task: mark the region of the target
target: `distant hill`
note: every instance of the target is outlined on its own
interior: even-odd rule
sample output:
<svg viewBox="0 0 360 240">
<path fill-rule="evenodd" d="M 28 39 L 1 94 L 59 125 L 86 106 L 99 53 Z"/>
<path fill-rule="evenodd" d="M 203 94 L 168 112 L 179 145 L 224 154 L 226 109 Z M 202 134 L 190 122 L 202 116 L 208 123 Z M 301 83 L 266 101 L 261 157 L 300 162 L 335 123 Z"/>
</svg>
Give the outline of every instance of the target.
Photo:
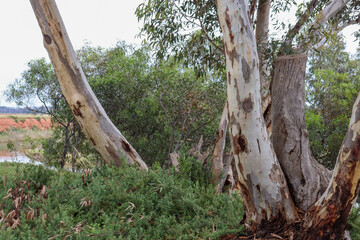
<svg viewBox="0 0 360 240">
<path fill-rule="evenodd" d="M 26 108 L 12 107 L 0 106 L 0 114 L 3 113 L 8 114 L 12 113 L 17 114 L 25 114 L 29 113 L 33 114 L 35 113 L 31 111 Z M 36 108 L 39 109 L 41 108 Z"/>
</svg>

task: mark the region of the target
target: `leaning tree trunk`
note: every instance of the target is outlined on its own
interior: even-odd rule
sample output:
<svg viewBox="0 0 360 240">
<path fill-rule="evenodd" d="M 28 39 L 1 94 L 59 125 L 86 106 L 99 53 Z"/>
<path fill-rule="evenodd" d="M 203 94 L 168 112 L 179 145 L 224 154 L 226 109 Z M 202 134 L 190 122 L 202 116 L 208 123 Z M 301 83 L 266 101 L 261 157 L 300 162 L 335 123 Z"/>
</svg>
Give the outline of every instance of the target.
<svg viewBox="0 0 360 240">
<path fill-rule="evenodd" d="M 220 24 L 223 34 L 226 60 L 227 80 L 227 97 L 229 112 L 229 124 L 231 144 L 236 168 L 234 176 L 238 176 L 245 208 L 247 228 L 254 231 L 265 223 L 270 224 L 277 221 L 284 222 L 293 222 L 297 215 L 282 170 L 275 154 L 262 116 L 260 87 L 259 64 L 255 37 L 247 14 L 248 10 L 247 1 L 243 0 L 217 0 L 218 15 Z"/>
<path fill-rule="evenodd" d="M 353 107 L 352 115 L 347 133 L 344 140 L 339 153 L 330 184 L 323 195 L 321 197 L 307 212 L 305 220 L 305 226 L 309 234 L 310 239 L 343 239 L 348 217 L 353 205 L 355 204 L 360 191 L 360 105 L 360 93 Z"/>
<path fill-rule="evenodd" d="M 315 202 L 319 199 L 321 195 L 325 190 L 331 176 L 331 172 L 317 162 L 311 154 L 308 135 L 306 128 L 305 117 L 305 93 L 304 82 L 306 68 L 307 56 L 305 53 L 300 55 L 295 55 L 278 57 L 275 64 L 275 70 L 273 78 L 272 95 L 272 117 L 273 143 L 275 151 L 288 182 L 290 191 L 296 206 L 305 211 Z"/>
<path fill-rule="evenodd" d="M 148 170 L 147 166 L 138 154 L 125 138 L 113 124 L 100 104 L 90 87 L 83 72 L 71 43 L 60 14 L 54 0 L 30 0 L 44 38 L 44 45 L 48 52 L 52 62 L 64 96 L 78 122 L 82 129 L 97 151 L 106 162 L 110 164 L 114 164 L 119 167 L 122 163 L 122 159 L 125 158 L 128 164 L 132 164 L 137 163 L 142 168 Z"/>
</svg>

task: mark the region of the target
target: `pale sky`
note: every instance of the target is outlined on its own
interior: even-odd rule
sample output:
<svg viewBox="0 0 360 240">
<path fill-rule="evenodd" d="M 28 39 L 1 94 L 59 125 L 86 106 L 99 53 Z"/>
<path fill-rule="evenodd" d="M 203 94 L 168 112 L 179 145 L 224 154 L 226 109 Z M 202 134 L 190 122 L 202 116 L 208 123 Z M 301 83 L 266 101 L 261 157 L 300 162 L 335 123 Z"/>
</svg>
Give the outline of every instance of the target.
<svg viewBox="0 0 360 240">
<path fill-rule="evenodd" d="M 56 1 L 72 43 L 75 49 L 79 49 L 84 45 L 84 41 L 88 41 L 95 46 L 110 47 L 115 45 L 117 41 L 121 40 L 131 43 L 140 44 L 142 40 L 134 36 L 138 34 L 141 25 L 134 14 L 136 7 L 144 0 L 59 0 Z M 26 69 L 27 64 L 30 60 L 44 57 L 48 59 L 48 55 L 43 45 L 43 38 L 29 0 L 0 0 L 0 27 L 1 31 L 0 44 L 0 105 L 13 106 L 16 105 L 5 102 L 5 98 L 2 94 L 8 84 L 21 77 L 21 73 Z"/>
<path fill-rule="evenodd" d="M 139 32 L 141 25 L 134 14 L 136 7 L 145 0 L 60 0 L 56 1 L 74 48 L 78 49 L 83 46 L 85 41 L 91 42 L 93 46 L 110 47 L 115 45 L 117 41 L 123 40 L 129 43 L 141 44 L 141 39 L 135 37 Z M 7 103 L 2 93 L 8 84 L 21 77 L 21 73 L 26 69 L 27 64 L 30 60 L 44 57 L 48 59 L 48 55 L 43 45 L 42 35 L 31 6 L 29 0 L 0 0 L 0 27 L 1 31 L 0 46 L 0 105 L 15 106 L 14 104 Z M 358 44 L 353 42 L 350 34 L 360 27 L 358 26 L 346 29 L 345 35 L 350 37 L 347 42 L 349 52 L 355 53 Z"/>
</svg>

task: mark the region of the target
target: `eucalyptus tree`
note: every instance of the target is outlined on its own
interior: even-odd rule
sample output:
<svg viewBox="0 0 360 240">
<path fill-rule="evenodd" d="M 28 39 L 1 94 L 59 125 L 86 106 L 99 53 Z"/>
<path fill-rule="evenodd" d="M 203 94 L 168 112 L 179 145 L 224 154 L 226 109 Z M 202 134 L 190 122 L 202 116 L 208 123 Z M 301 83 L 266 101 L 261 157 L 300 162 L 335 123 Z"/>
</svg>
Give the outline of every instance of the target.
<svg viewBox="0 0 360 240">
<path fill-rule="evenodd" d="M 30 1 L 42 32 L 44 39 L 44 45 L 48 52 L 61 87 L 62 92 L 76 119 L 82 129 L 95 148 L 105 161 L 113 164 L 117 166 L 121 166 L 123 157 L 128 164 L 137 164 L 143 169 L 148 170 L 147 166 L 136 151 L 114 125 L 110 120 L 91 89 L 87 81 L 66 31 L 65 27 L 60 14 L 57 8 L 55 1 L 34 1 Z"/>
<path fill-rule="evenodd" d="M 340 150 L 335 168 L 332 174 L 314 160 L 310 151 L 304 117 L 304 78 L 307 56 L 311 45 L 321 42 L 323 26 L 328 30 L 338 31 L 350 24 L 358 22 L 359 1 L 311 1 L 299 16 L 299 21 L 289 30 L 275 55 L 281 55 L 274 61 L 272 94 L 273 108 L 273 147 L 263 115 L 267 113 L 263 94 L 269 93 L 260 88 L 268 88 L 266 72 L 262 65 L 271 66 L 264 60 L 265 52 L 259 56 L 257 42 L 266 44 L 266 40 L 257 40 L 253 30 L 254 17 L 257 1 L 231 0 L 205 1 L 164 1 L 149 1 L 162 3 L 159 10 L 149 6 L 144 17 L 159 20 L 158 24 L 145 26 L 150 29 L 156 29 L 164 19 L 171 19 L 173 26 L 182 27 L 183 22 L 166 13 L 170 9 L 180 9 L 182 19 L 189 18 L 188 6 L 193 6 L 190 10 L 200 22 L 198 26 L 210 43 L 201 49 L 206 53 L 215 48 L 225 55 L 227 83 L 227 103 L 230 141 L 235 161 L 234 175 L 240 186 L 246 213 L 245 222 L 247 229 L 262 237 L 270 236 L 272 229 L 278 234 L 291 239 L 343 239 L 346 221 L 359 193 L 360 168 L 359 164 L 360 136 L 360 94 L 355 102 L 348 130 Z M 88 87 L 83 74 L 74 54 L 54 1 L 31 1 L 44 35 L 44 43 L 51 57 L 62 86 L 62 90 L 79 122 L 97 149 L 106 158 L 116 162 L 119 156 L 114 154 L 114 150 L 119 150 L 133 161 L 137 161 L 145 168 L 138 157 L 133 158 L 134 150 L 116 130 L 116 139 L 106 136 L 109 134 L 108 121 L 100 105 Z M 213 37 L 222 37 L 215 27 L 221 26 L 223 47 L 211 38 L 211 34 L 205 26 L 202 16 L 208 16 L 214 23 L 218 15 L 219 25 L 208 25 L 214 28 Z M 164 27 L 161 33 L 172 41 L 174 29 Z M 207 62 L 193 60 L 193 67 Z M 177 31 L 191 31 L 190 25 L 185 25 L 185 29 Z M 298 209 L 306 212 L 303 218 Z M 156 35 L 151 35 L 150 40 L 156 40 Z M 278 227 L 287 222 L 287 227 Z M 266 36 L 265 32 L 256 36 Z M 167 43 L 161 41 L 160 46 Z M 293 44 L 295 37 L 297 45 Z M 263 79 L 260 74 L 266 74 Z"/>
<path fill-rule="evenodd" d="M 298 22 L 289 28 L 278 46 L 269 55 L 266 38 L 267 34 L 268 9 L 259 9 L 272 7 L 274 12 L 288 8 L 292 1 L 237 1 L 217 0 L 216 4 L 205 1 L 171 1 L 149 0 L 138 8 L 138 15 L 144 20 L 144 30 L 155 45 L 170 51 L 166 44 L 177 46 L 184 38 L 191 35 L 191 26 L 203 31 L 203 37 L 208 39 L 208 43 L 215 46 L 214 41 L 208 36 L 217 37 L 220 31 L 203 28 L 205 19 L 201 17 L 217 11 L 224 43 L 222 50 L 225 54 L 227 78 L 227 102 L 230 140 L 235 161 L 234 175 L 239 183 L 245 206 L 247 228 L 252 231 L 264 229 L 268 225 L 272 226 L 285 221 L 294 227 L 296 221 L 302 231 L 289 231 L 295 239 L 343 239 L 346 220 L 359 192 L 358 157 L 358 98 L 354 106 L 349 128 L 338 156 L 338 161 L 332 173 L 316 161 L 311 154 L 304 116 L 305 111 L 304 84 L 307 57 L 313 46 L 318 47 L 326 40 L 324 33 L 338 33 L 349 25 L 359 23 L 359 1 L 319 1 L 315 0 L 300 5 L 297 14 Z M 272 103 L 272 146 L 263 116 L 269 113 L 265 98 L 271 89 Z M 170 20 L 176 20 L 171 33 L 165 33 Z M 298 221 L 299 215 L 296 208 L 306 211 L 305 217 Z M 261 27 L 264 32 L 255 35 L 253 28 Z M 165 19 L 163 13 L 172 14 L 174 8 L 176 15 Z M 152 9 L 159 4 L 164 4 L 163 8 Z M 272 82 L 272 89 L 267 83 L 269 76 Z M 204 14 L 200 14 L 206 8 L 212 9 Z M 191 25 L 181 24 L 188 19 Z M 259 14 L 255 17 L 256 7 Z M 218 26 L 209 21 L 211 26 Z"/>
<path fill-rule="evenodd" d="M 330 181 L 326 185 L 329 174 L 324 167 L 317 163 L 311 155 L 304 117 L 304 80 L 307 54 L 302 54 L 280 56 L 276 59 L 273 80 L 272 92 L 273 102 L 273 149 L 261 112 L 261 96 L 260 91 L 259 60 L 256 44 L 256 40 L 248 14 L 248 5 L 246 1 L 228 1 L 217 0 L 218 14 L 222 29 L 225 48 L 226 66 L 228 76 L 227 93 L 228 97 L 230 138 L 235 160 L 246 211 L 246 222 L 249 229 L 254 230 L 283 221 L 293 225 L 298 216 L 295 206 L 305 211 L 305 216 L 299 227 L 300 231 L 295 227 L 288 233 L 295 239 L 343 239 L 347 218 L 360 190 L 359 159 L 358 153 L 360 149 L 359 142 L 360 94 L 355 102 L 347 134 L 339 153 L 337 162 Z M 319 34 L 319 26 L 323 24 L 346 6 L 346 1 L 331 1 L 310 26 L 314 27 L 309 31 L 315 35 Z M 307 46 L 308 42 L 304 42 L 300 46 Z M 311 4 L 306 12 L 311 12 Z M 307 47 L 301 48 L 307 53 Z M 281 48 L 280 53 L 285 50 Z"/>
<path fill-rule="evenodd" d="M 63 168 L 65 164 L 66 157 L 71 148 L 70 143 L 71 140 L 79 129 L 76 126 L 76 122 L 63 98 L 60 88 L 57 82 L 56 76 L 51 64 L 46 62 L 44 58 L 41 59 L 33 60 L 28 63 L 28 69 L 23 72 L 20 78 L 16 79 L 13 83 L 8 86 L 5 94 L 7 97 L 7 101 L 15 102 L 18 106 L 22 106 L 36 113 L 47 114 L 51 116 L 52 122 L 56 128 L 58 128 L 61 133 L 64 137 L 59 150 L 60 152 L 60 167 Z M 41 107 L 36 107 L 34 106 L 41 104 Z"/>
</svg>

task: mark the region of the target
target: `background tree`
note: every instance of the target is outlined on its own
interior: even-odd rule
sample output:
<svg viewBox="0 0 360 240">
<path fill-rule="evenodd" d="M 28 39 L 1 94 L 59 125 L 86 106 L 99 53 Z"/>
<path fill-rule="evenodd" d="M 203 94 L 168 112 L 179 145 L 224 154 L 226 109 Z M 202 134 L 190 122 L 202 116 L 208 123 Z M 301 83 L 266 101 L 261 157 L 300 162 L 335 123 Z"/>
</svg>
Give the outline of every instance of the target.
<svg viewBox="0 0 360 240">
<path fill-rule="evenodd" d="M 321 193 L 325 190 L 329 172 L 315 161 L 310 152 L 304 114 L 304 77 L 309 46 L 320 41 L 322 26 L 329 27 L 332 20 L 338 19 L 337 23 L 349 23 L 342 20 L 356 20 L 351 18 L 359 4 L 358 2 L 340 1 L 334 0 L 328 3 L 313 1 L 309 3 L 299 18 L 299 22 L 286 35 L 279 50 L 275 55 L 283 55 L 275 60 L 272 95 L 274 108 L 272 114 L 277 117 L 273 123 L 273 136 L 275 147 L 274 153 L 263 117 L 261 103 L 260 60 L 258 56 L 255 36 L 252 27 L 252 14 L 249 18 L 248 2 L 219 0 L 217 4 L 218 14 L 223 35 L 226 61 L 228 102 L 230 138 L 235 161 L 237 176 L 240 183 L 244 201 L 246 214 L 245 222 L 249 230 L 254 231 L 263 229 L 265 225 L 278 226 L 279 222 L 286 222 L 290 224 L 290 235 L 295 234 L 296 239 L 313 238 L 343 239 L 346 220 L 359 192 L 359 142 L 360 96 L 354 105 L 350 124 L 338 157 L 332 180 L 321 197 Z M 51 43 L 59 38 L 57 29 L 52 29 L 56 24 L 43 27 L 45 41 L 55 66 L 59 67 L 56 73 L 64 73 L 71 76 L 71 65 L 61 54 Z M 305 219 L 301 222 L 301 232 L 294 222 L 298 215 L 295 206 L 306 211 Z M 80 115 L 75 103 L 69 103 L 76 115 Z M 93 112 L 79 112 L 84 116 L 93 116 Z M 71 91 L 75 87 L 64 87 L 62 92 Z M 46 19 L 46 10 L 38 21 Z M 306 53 L 301 55 L 289 56 L 290 53 Z M 64 63 L 68 68 L 63 69 L 59 61 Z M 298 42 L 297 46 L 292 46 L 295 38 Z M 339 18 L 343 13 L 349 13 Z M 58 15 L 56 11 L 51 15 Z M 78 121 L 83 120 L 82 116 Z"/>
<path fill-rule="evenodd" d="M 219 94 L 218 89 L 223 87 L 217 76 L 204 75 L 196 77 L 196 72 L 191 68 L 186 68 L 181 64 L 170 61 L 156 60 L 151 57 L 152 51 L 146 46 L 136 49 L 123 43 L 119 43 L 116 47 L 109 49 L 97 49 L 86 47 L 79 52 L 81 61 L 90 83 L 95 93 L 114 124 L 120 128 L 142 155 L 148 157 L 147 163 L 151 164 L 156 161 L 160 161 L 162 165 L 165 160 L 169 158 L 169 154 L 180 149 L 184 145 L 191 146 L 203 135 L 205 148 L 211 146 L 214 140 L 213 132 L 219 116 L 217 109 L 224 100 L 223 94 Z"/>
<path fill-rule="evenodd" d="M 47 153 L 53 152 L 55 154 L 46 154 L 48 157 L 46 161 L 56 163 L 57 159 L 61 159 L 59 163 L 61 168 L 64 167 L 67 155 L 70 150 L 75 151 L 71 146 L 71 139 L 79 129 L 74 117 L 71 113 L 70 109 L 63 98 L 55 73 L 50 63 L 47 63 L 44 58 L 36 60 L 33 60 L 28 63 L 28 69 L 23 72 L 21 78 L 16 80 L 8 86 L 6 93 L 7 97 L 7 101 L 15 102 L 18 106 L 22 106 L 36 113 L 49 114 L 54 127 L 59 135 L 61 135 L 62 142 L 56 141 L 57 138 L 53 139 L 51 147 L 47 148 L 46 140 L 43 146 Z M 41 104 L 40 108 L 35 106 Z"/>
<path fill-rule="evenodd" d="M 144 46 L 137 48 L 120 42 L 114 47 L 106 49 L 85 44 L 77 53 L 90 85 L 115 126 L 123 130 L 124 135 L 132 142 L 140 154 L 147 157 L 147 164 L 151 165 L 155 162 L 166 163 L 170 153 L 175 151 L 179 152 L 182 146 L 189 147 L 195 145 L 202 135 L 204 140 L 203 149 L 212 148 L 214 141 L 214 135 L 219 115 L 218 108 L 224 103 L 224 94 L 219 94 L 218 89 L 223 89 L 223 83 L 216 78 L 212 79 L 208 76 L 197 77 L 194 70 L 172 61 L 156 61 L 151 57 L 152 53 L 148 47 Z M 39 99 L 45 113 L 54 115 L 52 120 L 56 129 L 52 138 L 45 141 L 43 145 L 45 151 L 44 155 L 48 163 L 56 163 L 57 159 L 62 159 L 61 164 L 67 159 L 72 158 L 68 152 L 78 153 L 78 164 L 83 163 L 84 159 L 96 159 L 88 141 L 80 134 L 74 132 L 79 129 L 71 111 L 64 100 L 53 69 L 50 63 L 46 63 L 44 59 L 32 60 L 22 75 L 14 84 L 9 86 L 7 93 L 9 98 L 21 106 L 25 104 L 28 108 L 33 109 L 34 99 Z M 66 124 L 61 121 L 63 119 L 70 119 Z M 78 147 L 74 146 L 76 141 Z"/>
<path fill-rule="evenodd" d="M 307 76 L 307 101 L 308 105 L 306 115 L 307 125 L 309 130 L 311 147 L 315 158 L 328 167 L 333 168 L 338 151 L 345 135 L 351 114 L 352 104 L 355 100 L 360 88 L 360 82 L 359 75 L 360 63 L 357 55 L 351 55 L 345 51 L 345 45 L 341 39 L 334 38 L 329 40 L 327 44 L 318 51 L 314 51 L 309 62 L 310 67 Z"/>
</svg>

